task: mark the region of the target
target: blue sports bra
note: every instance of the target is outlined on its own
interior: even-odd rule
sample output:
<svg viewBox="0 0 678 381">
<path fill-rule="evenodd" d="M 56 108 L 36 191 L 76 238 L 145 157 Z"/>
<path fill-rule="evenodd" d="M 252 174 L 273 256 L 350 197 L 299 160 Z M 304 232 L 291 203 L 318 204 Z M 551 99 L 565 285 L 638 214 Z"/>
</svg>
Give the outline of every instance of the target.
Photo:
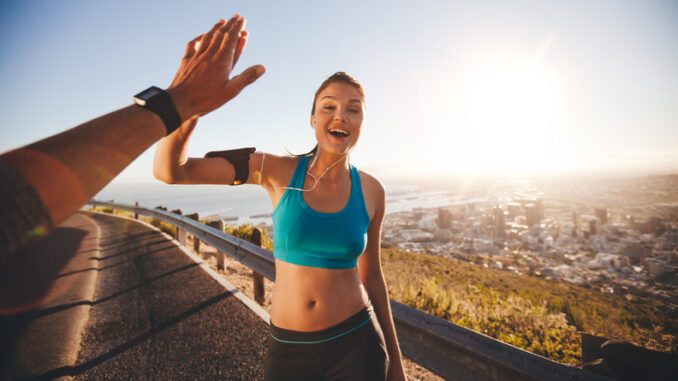
<svg viewBox="0 0 678 381">
<path fill-rule="evenodd" d="M 303 199 L 303 192 L 291 189 L 287 189 L 272 214 L 274 229 L 274 257 L 285 262 L 305 266 L 330 269 L 340 269 L 356 267 L 357 259 L 365 250 L 367 242 L 367 232 L 370 222 L 364 199 L 358 170 L 349 164 L 351 176 L 351 191 L 349 201 L 342 211 L 331 213 L 321 213 L 311 208 Z M 303 188 L 309 156 L 301 157 L 288 187 Z"/>
</svg>

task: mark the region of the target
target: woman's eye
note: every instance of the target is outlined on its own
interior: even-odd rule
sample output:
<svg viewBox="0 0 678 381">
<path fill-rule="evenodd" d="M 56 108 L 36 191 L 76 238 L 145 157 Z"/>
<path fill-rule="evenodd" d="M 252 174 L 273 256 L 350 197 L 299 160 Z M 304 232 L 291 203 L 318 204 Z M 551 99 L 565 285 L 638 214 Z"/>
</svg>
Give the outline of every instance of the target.
<svg viewBox="0 0 678 381">
<path fill-rule="evenodd" d="M 322 107 L 327 110 L 334 110 L 335 108 L 335 106 L 329 105 Z"/>
<path fill-rule="evenodd" d="M 355 113 L 359 113 L 361 111 L 357 109 L 349 109 L 349 112 Z"/>
</svg>

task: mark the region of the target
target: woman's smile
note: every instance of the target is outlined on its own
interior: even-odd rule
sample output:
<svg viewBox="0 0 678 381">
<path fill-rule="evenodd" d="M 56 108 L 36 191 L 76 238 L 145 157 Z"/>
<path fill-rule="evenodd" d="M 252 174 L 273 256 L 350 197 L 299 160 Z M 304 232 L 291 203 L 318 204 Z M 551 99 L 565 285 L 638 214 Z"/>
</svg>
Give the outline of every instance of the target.
<svg viewBox="0 0 678 381">
<path fill-rule="evenodd" d="M 356 144 L 362 127 L 364 102 L 362 94 L 353 86 L 342 83 L 333 83 L 319 93 L 315 111 L 310 122 L 316 130 L 316 137 L 321 148 L 334 153 L 345 153 Z"/>
</svg>

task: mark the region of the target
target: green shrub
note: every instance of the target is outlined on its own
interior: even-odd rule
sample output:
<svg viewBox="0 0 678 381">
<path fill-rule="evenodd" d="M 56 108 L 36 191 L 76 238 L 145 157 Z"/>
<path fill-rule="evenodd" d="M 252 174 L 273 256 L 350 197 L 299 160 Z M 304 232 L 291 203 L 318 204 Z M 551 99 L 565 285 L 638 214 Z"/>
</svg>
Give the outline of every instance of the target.
<svg viewBox="0 0 678 381">
<path fill-rule="evenodd" d="M 176 226 L 164 221 L 154 217 L 148 221 L 150 224 L 156 227 L 162 231 L 168 234 L 174 238 L 177 238 L 177 230 Z"/>
<path fill-rule="evenodd" d="M 102 213 L 107 213 L 112 214 L 114 213 L 114 209 L 109 207 L 94 206 L 88 210 Z"/>
<path fill-rule="evenodd" d="M 246 223 L 237 226 L 231 225 L 227 225 L 225 231 L 226 233 L 245 240 L 250 241 L 252 234 L 252 230 L 257 226 L 250 223 Z M 262 247 L 268 250 L 273 250 L 273 242 L 268 235 L 267 231 L 265 229 L 261 229 L 262 233 Z"/>
<path fill-rule="evenodd" d="M 88 210 L 92 211 L 111 214 L 124 216 L 129 217 L 133 217 L 132 213 L 126 210 L 114 209 L 115 208 L 96 206 L 94 206 Z"/>
<path fill-rule="evenodd" d="M 497 292 L 490 289 L 484 289 L 471 285 L 462 291 L 448 289 L 442 286 L 439 278 L 428 278 L 420 282 L 419 286 L 410 286 L 405 289 L 397 289 L 395 298 L 410 306 L 476 331 L 537 354 L 570 364 L 578 364 L 581 356 L 580 339 L 576 329 L 569 325 L 563 313 L 549 313 L 546 301 L 537 304 L 515 295 L 502 296 Z"/>
</svg>

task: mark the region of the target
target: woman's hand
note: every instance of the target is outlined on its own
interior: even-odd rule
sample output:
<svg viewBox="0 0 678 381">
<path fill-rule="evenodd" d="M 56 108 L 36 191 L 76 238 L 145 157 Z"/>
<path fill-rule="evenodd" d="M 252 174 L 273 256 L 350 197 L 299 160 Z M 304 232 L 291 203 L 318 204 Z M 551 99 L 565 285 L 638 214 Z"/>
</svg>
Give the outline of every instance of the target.
<svg viewBox="0 0 678 381">
<path fill-rule="evenodd" d="M 403 364 L 401 359 L 390 362 L 389 367 L 387 379 L 389 381 L 406 381 L 407 379 L 405 373 Z"/>
<path fill-rule="evenodd" d="M 218 108 L 233 98 L 244 88 L 256 80 L 266 71 L 262 65 L 257 65 L 250 67 L 237 76 L 230 78 L 231 73 L 247 42 L 248 34 L 244 29 L 245 23 L 245 18 L 236 14 L 227 22 L 220 20 L 209 32 L 198 37 L 189 42 L 178 71 L 171 85 L 167 90 L 171 97 L 183 121 L 208 113 Z"/>
</svg>

